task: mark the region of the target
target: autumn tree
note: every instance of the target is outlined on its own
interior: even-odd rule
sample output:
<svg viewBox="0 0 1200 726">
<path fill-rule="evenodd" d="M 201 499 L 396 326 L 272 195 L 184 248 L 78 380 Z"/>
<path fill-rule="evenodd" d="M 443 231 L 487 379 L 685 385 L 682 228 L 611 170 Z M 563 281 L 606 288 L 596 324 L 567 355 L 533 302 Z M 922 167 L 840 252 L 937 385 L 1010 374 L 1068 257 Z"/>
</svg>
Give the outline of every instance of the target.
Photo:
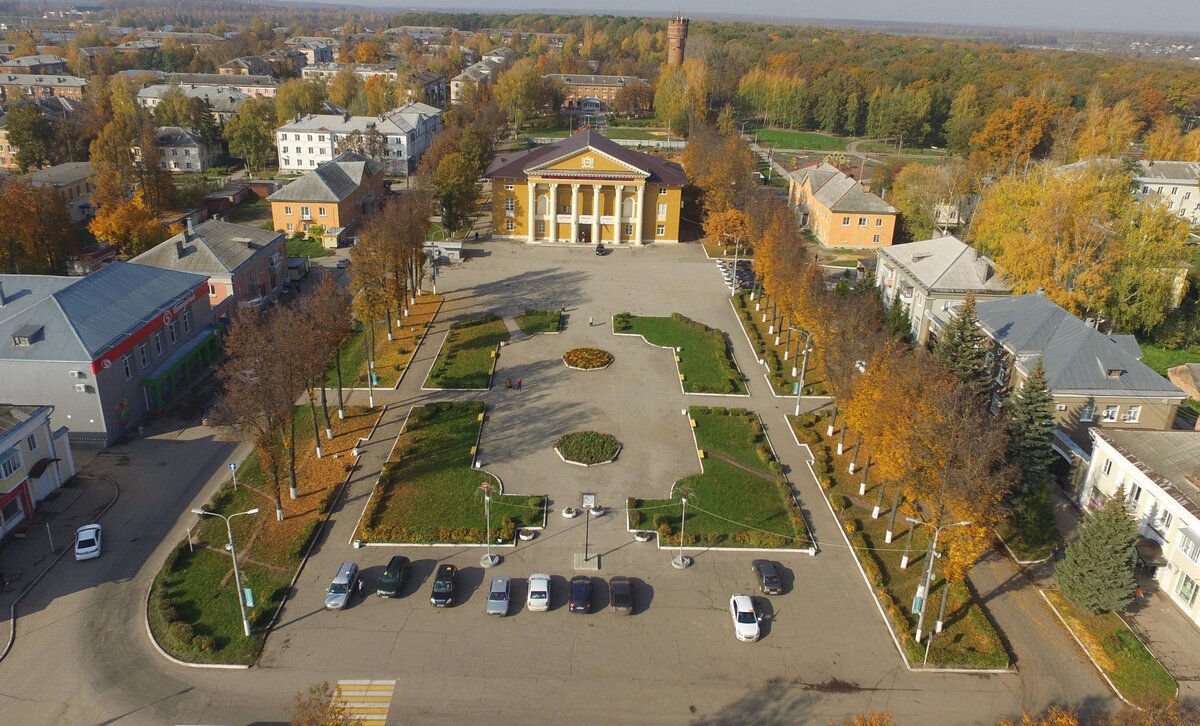
<svg viewBox="0 0 1200 726">
<path fill-rule="evenodd" d="M 690 134 L 695 126 L 706 121 L 710 88 L 709 69 L 703 60 L 688 57 L 681 66 L 665 66 L 661 67 L 654 97 L 654 107 L 657 119 L 673 133 L 681 135 Z"/>
<path fill-rule="evenodd" d="M 891 185 L 892 193 L 891 202 L 900 211 L 904 235 L 910 240 L 924 240 L 932 238 L 938 229 L 938 211 L 944 207 L 955 209 L 960 215 L 964 212 L 972 184 L 965 164 L 956 160 L 943 165 L 934 165 L 922 163 L 911 163 L 902 168 Z"/>
<path fill-rule="evenodd" d="M 337 142 L 336 154 L 351 152 L 376 160 L 386 160 L 388 151 L 387 142 L 387 137 L 373 126 L 365 130 L 355 130 L 344 136 Z"/>
<path fill-rule="evenodd" d="M 146 202 L 144 192 L 139 189 L 128 199 L 121 199 L 100 206 L 89 224 L 89 230 L 99 240 L 112 245 L 123 255 L 132 256 L 145 251 L 169 237 L 168 231 L 159 223 L 157 217 Z"/>
<path fill-rule="evenodd" d="M 1025 96 L 1014 99 L 1010 106 L 998 109 L 989 116 L 981 129 L 971 137 L 971 145 L 987 169 L 1008 172 L 1023 168 L 1029 160 L 1042 157 L 1050 150 L 1052 142 L 1051 129 L 1059 110 L 1044 99 Z"/>
<path fill-rule="evenodd" d="M 69 219 L 64 198 L 59 195 L 35 188 L 25 179 L 10 178 L 0 182 L 0 270 L 10 273 L 47 273 L 59 271 L 65 256 L 70 251 L 75 235 Z"/>
<path fill-rule="evenodd" d="M 637 116 L 651 108 L 655 93 L 649 84 L 639 83 L 629 83 L 619 89 L 613 101 L 613 109 L 619 114 L 626 116 Z"/>
<path fill-rule="evenodd" d="M 345 288 L 331 275 L 323 274 L 316 288 L 302 300 L 303 311 L 308 322 L 309 338 L 314 362 L 310 387 L 319 387 L 322 416 L 326 438 L 333 439 L 333 431 L 329 414 L 325 381 L 331 358 L 337 371 L 338 416 L 344 418 L 340 361 L 340 349 L 351 330 L 351 298 Z"/>
<path fill-rule="evenodd" d="M 959 88 L 950 106 L 949 114 L 944 127 L 944 132 L 947 146 L 951 151 L 964 156 L 970 151 L 971 138 L 983 126 L 983 121 L 978 91 L 976 85 L 968 83 Z"/>
<path fill-rule="evenodd" d="M 1079 318 L 1103 314 L 1121 331 L 1149 330 L 1162 321 L 1177 299 L 1178 287 L 1188 260 L 1186 223 L 1157 204 L 1140 204 L 1130 195 L 1131 175 L 1118 163 L 1097 161 L 1069 171 L 1040 164 L 1027 174 L 1006 175 L 986 190 L 971 226 L 976 246 L 991 256 L 1018 294 L 1042 289 L 1049 298 Z"/>
<path fill-rule="evenodd" d="M 363 96 L 365 100 L 367 116 L 379 116 L 398 106 L 399 97 L 397 84 L 390 82 L 385 76 L 372 76 L 365 81 L 363 89 Z"/>
<path fill-rule="evenodd" d="M 1113 158 L 1127 152 L 1138 136 L 1142 125 L 1127 98 L 1120 99 L 1114 104 L 1107 103 L 1097 87 L 1089 96 L 1078 132 L 1074 139 L 1074 159 Z"/>
<path fill-rule="evenodd" d="M 223 134 L 231 154 L 244 160 L 249 171 L 257 171 L 266 167 L 276 156 L 275 138 L 276 116 L 274 100 L 267 98 L 252 98 L 244 102 L 235 115 L 225 123 Z"/>
<path fill-rule="evenodd" d="M 354 48 L 354 61 L 358 63 L 363 63 L 375 64 L 383 62 L 384 49 L 383 45 L 376 41 L 364 41 L 357 44 Z"/>
<path fill-rule="evenodd" d="M 292 122 L 296 117 L 320 112 L 323 103 L 326 99 L 326 88 L 324 83 L 315 80 L 291 79 L 279 85 L 274 98 L 277 126 Z"/>
<path fill-rule="evenodd" d="M 730 208 L 723 211 L 713 213 L 706 216 L 704 223 L 704 234 L 711 240 L 717 241 L 724 246 L 728 246 L 731 242 L 738 243 L 748 242 L 749 232 L 749 225 L 745 213 L 735 208 Z"/>
<path fill-rule="evenodd" d="M 1052 707 L 1042 715 L 1031 715 L 1027 713 L 1022 714 L 1020 721 L 1014 721 L 1006 720 L 1001 722 L 1001 726 L 1079 726 L 1079 720 L 1075 715 L 1058 707 Z"/>
<path fill-rule="evenodd" d="M 48 165 L 56 155 L 54 150 L 55 124 L 44 115 L 40 107 L 34 103 L 19 103 L 10 109 L 5 120 L 5 127 L 9 144 L 14 147 L 13 158 L 22 173 Z"/>
<path fill-rule="evenodd" d="M 969 293 L 963 305 L 938 338 L 934 354 L 939 363 L 958 378 L 960 382 L 982 400 L 986 400 L 992 389 L 992 371 L 989 363 L 990 340 L 980 327 L 974 295 Z"/>
<path fill-rule="evenodd" d="M 349 110 L 360 101 L 363 91 L 364 83 L 361 77 L 350 68 L 342 68 L 330 79 L 327 91 L 327 99 L 335 105 Z"/>
<path fill-rule="evenodd" d="M 327 681 L 318 685 L 309 687 L 306 692 L 298 693 L 295 697 L 292 711 L 291 726 L 350 726 L 355 722 L 336 696 L 336 691 Z"/>
<path fill-rule="evenodd" d="M 532 58 L 521 58 L 515 62 L 513 66 L 499 76 L 494 85 L 494 97 L 499 105 L 506 113 L 515 128 L 520 128 L 525 120 L 535 115 L 548 100 L 547 95 L 548 87 Z"/>
<path fill-rule="evenodd" d="M 469 220 L 478 196 L 477 183 L 479 172 L 461 152 L 453 152 L 444 157 L 437 167 L 432 180 L 433 190 L 437 198 L 444 226 L 452 233 L 460 228 Z"/>
<path fill-rule="evenodd" d="M 1132 600 L 1135 587 L 1133 549 L 1138 537 L 1138 525 L 1126 508 L 1124 487 L 1121 487 L 1097 509 L 1087 515 L 1078 530 L 1078 537 L 1067 546 L 1064 558 L 1055 569 L 1055 578 L 1061 591 L 1073 604 L 1090 612 L 1122 612 Z"/>
</svg>

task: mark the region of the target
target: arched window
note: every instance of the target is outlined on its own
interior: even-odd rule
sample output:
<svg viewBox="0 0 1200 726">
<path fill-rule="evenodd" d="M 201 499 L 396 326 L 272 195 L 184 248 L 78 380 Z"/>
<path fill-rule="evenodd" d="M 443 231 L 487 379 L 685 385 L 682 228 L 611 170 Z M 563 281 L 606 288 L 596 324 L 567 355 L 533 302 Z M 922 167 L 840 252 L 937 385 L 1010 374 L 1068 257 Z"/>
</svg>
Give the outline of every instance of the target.
<svg viewBox="0 0 1200 726">
<path fill-rule="evenodd" d="M 621 216 L 624 218 L 629 218 L 634 216 L 635 211 L 635 199 L 627 197 L 622 200 Z"/>
<path fill-rule="evenodd" d="M 548 210 L 549 200 L 547 195 L 543 194 L 543 195 L 538 196 L 536 204 L 536 215 L 543 216 L 548 214 Z"/>
</svg>

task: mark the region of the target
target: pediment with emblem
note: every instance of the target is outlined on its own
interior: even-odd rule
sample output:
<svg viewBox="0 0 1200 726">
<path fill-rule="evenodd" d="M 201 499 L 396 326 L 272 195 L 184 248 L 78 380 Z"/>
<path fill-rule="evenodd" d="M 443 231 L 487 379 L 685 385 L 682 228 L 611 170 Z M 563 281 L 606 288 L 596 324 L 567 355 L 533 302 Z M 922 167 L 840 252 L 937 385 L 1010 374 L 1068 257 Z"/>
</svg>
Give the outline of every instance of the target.
<svg viewBox="0 0 1200 726">
<path fill-rule="evenodd" d="M 524 170 L 529 174 L 554 175 L 565 174 L 588 174 L 647 177 L 650 172 L 597 150 L 589 146 L 572 152 L 563 156 L 551 159 L 528 168 Z"/>
</svg>

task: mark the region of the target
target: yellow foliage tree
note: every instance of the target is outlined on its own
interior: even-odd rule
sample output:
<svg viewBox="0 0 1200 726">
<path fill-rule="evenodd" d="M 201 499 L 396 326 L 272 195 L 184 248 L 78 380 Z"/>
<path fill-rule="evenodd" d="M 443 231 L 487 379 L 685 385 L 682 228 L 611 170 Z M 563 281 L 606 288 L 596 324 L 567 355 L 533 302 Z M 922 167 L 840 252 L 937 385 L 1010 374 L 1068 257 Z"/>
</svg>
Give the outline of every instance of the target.
<svg viewBox="0 0 1200 726">
<path fill-rule="evenodd" d="M 1142 126 L 1128 99 L 1122 99 L 1111 105 L 1106 103 L 1099 90 L 1095 88 L 1090 95 L 1084 111 L 1082 123 L 1074 141 L 1074 159 L 1113 158 L 1129 150 L 1131 144 L 1135 141 Z"/>
<path fill-rule="evenodd" d="M 134 256 L 167 239 L 168 235 L 147 204 L 142 191 L 138 190 L 131 198 L 102 206 L 89 224 L 89 229 L 97 239 L 113 245 L 122 256 Z"/>
<path fill-rule="evenodd" d="M 749 225 L 745 214 L 739 210 L 732 208 L 711 214 L 707 216 L 704 222 L 704 231 L 707 238 L 726 246 L 736 241 L 747 243 L 749 239 Z"/>
</svg>

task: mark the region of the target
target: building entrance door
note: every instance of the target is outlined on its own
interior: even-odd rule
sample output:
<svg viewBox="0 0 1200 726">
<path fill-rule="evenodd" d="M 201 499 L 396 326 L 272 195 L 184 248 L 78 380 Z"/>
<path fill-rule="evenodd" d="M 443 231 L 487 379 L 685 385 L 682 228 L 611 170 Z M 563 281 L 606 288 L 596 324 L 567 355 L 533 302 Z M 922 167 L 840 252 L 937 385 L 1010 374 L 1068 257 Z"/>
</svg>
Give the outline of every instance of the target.
<svg viewBox="0 0 1200 726">
<path fill-rule="evenodd" d="M 591 237 L 591 226 L 581 226 L 579 230 L 579 242 L 586 244 L 590 244 L 592 242 Z"/>
</svg>

